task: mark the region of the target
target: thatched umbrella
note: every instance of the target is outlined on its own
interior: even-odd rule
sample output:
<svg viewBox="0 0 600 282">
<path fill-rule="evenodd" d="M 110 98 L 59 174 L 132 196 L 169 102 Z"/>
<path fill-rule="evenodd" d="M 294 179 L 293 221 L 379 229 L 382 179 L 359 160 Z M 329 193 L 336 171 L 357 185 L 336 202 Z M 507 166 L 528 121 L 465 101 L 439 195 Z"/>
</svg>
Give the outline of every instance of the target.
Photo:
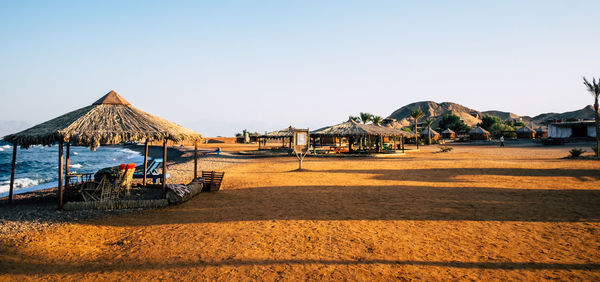
<svg viewBox="0 0 600 282">
<path fill-rule="evenodd" d="M 59 204 L 59 209 L 62 208 L 63 157 L 63 142 L 67 144 L 67 153 L 71 144 L 79 146 L 87 146 L 93 151 L 100 145 L 117 144 L 125 142 L 146 142 L 145 166 L 146 165 L 148 144 L 149 141 L 163 141 L 163 198 L 165 194 L 166 160 L 166 147 L 167 141 L 179 142 L 185 140 L 191 140 L 195 142 L 201 139 L 201 135 L 193 131 L 135 108 L 115 92 L 111 91 L 89 106 L 76 110 L 30 128 L 20 132 L 6 136 L 2 139 L 13 144 L 13 157 L 10 188 L 9 193 L 9 201 L 11 203 L 14 180 L 14 170 L 17 145 L 26 148 L 36 144 L 45 145 L 51 145 L 58 142 L 59 146 L 58 198 Z M 68 152 L 67 154 L 67 174 L 68 170 Z M 194 177 L 198 176 L 194 171 Z M 197 160 L 195 165 L 197 169 Z"/>
<path fill-rule="evenodd" d="M 384 133 L 386 137 L 392 137 L 395 146 L 396 142 L 396 138 L 400 138 L 400 142 L 399 146 L 403 153 L 405 149 L 404 144 L 404 138 L 409 138 L 414 137 L 414 133 L 405 131 L 406 130 L 402 130 L 402 126 L 398 123 L 394 121 L 395 122 L 389 122 L 382 125 L 377 125 L 381 127 L 386 131 Z"/>
<path fill-rule="evenodd" d="M 489 140 L 490 136 L 490 133 L 486 130 L 480 127 L 476 127 L 469 131 L 470 139 L 473 140 Z"/>
</svg>

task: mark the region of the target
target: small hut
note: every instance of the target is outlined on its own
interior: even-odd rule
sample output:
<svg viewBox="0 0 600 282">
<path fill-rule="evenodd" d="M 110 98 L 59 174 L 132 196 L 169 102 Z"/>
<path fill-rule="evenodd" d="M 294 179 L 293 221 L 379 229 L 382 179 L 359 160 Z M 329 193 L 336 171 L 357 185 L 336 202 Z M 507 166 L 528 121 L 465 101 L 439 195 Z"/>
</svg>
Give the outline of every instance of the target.
<svg viewBox="0 0 600 282">
<path fill-rule="evenodd" d="M 534 135 L 538 138 L 544 138 L 548 137 L 548 129 L 546 127 L 540 126 L 539 127 L 535 129 L 536 134 Z"/>
<path fill-rule="evenodd" d="M 489 140 L 490 138 L 490 133 L 486 130 L 478 126 L 469 131 L 469 134 L 470 140 Z"/>
<path fill-rule="evenodd" d="M 63 177 L 69 173 L 69 151 L 70 145 L 81 146 L 86 146 L 93 150 L 101 145 L 118 144 L 126 142 L 145 142 L 145 165 L 147 161 L 148 143 L 154 141 L 163 141 L 163 176 L 162 181 L 163 199 L 166 195 L 167 147 L 167 141 L 180 142 L 188 139 L 195 143 L 201 139 L 201 135 L 193 131 L 171 122 L 140 110 L 134 107 L 114 91 L 111 91 L 91 105 L 81 108 L 17 133 L 5 136 L 3 140 L 13 144 L 13 153 L 9 194 L 9 204 L 12 200 L 17 147 L 27 148 L 33 145 L 52 145 L 58 142 L 58 188 L 57 192 L 58 208 L 62 210 L 63 202 Z M 63 170 L 63 144 L 66 145 L 66 165 Z M 196 159 L 194 169 L 194 177 L 196 177 L 197 163 Z M 197 157 L 197 145 L 195 155 Z M 144 175 L 144 184 L 146 180 Z"/>
<path fill-rule="evenodd" d="M 517 138 L 520 139 L 534 139 L 536 135 L 536 131 L 531 128 L 527 126 L 524 126 L 516 130 Z"/>
<path fill-rule="evenodd" d="M 449 128 L 447 128 L 447 129 L 441 132 L 442 139 L 443 138 L 448 139 L 452 139 L 456 137 L 456 135 L 454 131 Z"/>
<path fill-rule="evenodd" d="M 288 127 L 280 130 L 279 130 L 267 133 L 263 135 L 257 136 L 257 140 L 259 141 L 259 150 L 262 142 L 265 146 L 268 140 L 281 140 L 282 144 L 282 147 L 286 148 L 286 143 L 290 149 L 292 146 L 292 141 L 294 133 L 295 128 L 291 126 Z"/>
<path fill-rule="evenodd" d="M 428 140 L 428 139 L 431 134 L 431 140 L 435 141 L 439 140 L 440 136 L 440 134 L 434 130 L 429 128 L 430 127 L 425 127 L 420 133 L 420 138 L 423 140 Z"/>
</svg>

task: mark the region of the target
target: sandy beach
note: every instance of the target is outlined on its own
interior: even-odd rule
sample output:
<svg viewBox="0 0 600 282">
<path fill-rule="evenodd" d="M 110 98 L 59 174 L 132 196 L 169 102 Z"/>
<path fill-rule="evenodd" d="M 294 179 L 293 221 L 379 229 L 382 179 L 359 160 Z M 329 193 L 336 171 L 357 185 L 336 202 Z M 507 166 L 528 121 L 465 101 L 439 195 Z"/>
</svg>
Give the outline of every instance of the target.
<svg viewBox="0 0 600 282">
<path fill-rule="evenodd" d="M 222 191 L 202 194 L 183 204 L 162 209 L 103 215 L 75 221 L 64 220 L 38 229 L 0 235 L 0 271 L 2 280 L 44 279 L 55 280 L 91 279 L 114 280 L 168 279 L 181 280 L 203 279 L 236 280 L 442 280 L 449 279 L 472 280 L 597 280 L 600 276 L 600 190 L 600 161 L 563 159 L 568 153 L 568 147 L 531 147 L 455 146 L 451 153 L 438 153 L 438 146 L 424 146 L 421 151 L 393 158 L 308 158 L 304 164 L 306 171 L 297 172 L 297 159 L 290 157 L 264 158 L 239 158 L 231 154 L 204 157 L 203 161 L 227 172 Z M 173 181 L 184 181 L 189 178 L 191 159 L 186 160 L 187 149 L 182 155 L 183 160 L 172 165 Z M 19 224 L 19 220 L 3 217 L 3 224 Z"/>
</svg>

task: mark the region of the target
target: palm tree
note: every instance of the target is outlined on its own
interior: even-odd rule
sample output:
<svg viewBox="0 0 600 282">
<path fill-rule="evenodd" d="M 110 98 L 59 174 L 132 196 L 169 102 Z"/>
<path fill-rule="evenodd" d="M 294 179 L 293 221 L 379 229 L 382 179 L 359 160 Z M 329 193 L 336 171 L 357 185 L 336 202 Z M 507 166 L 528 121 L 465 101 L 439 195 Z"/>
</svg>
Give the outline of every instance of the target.
<svg viewBox="0 0 600 282">
<path fill-rule="evenodd" d="M 418 141 L 418 135 L 419 137 L 417 125 L 418 123 L 418 119 L 424 116 L 424 113 L 420 110 L 422 109 L 418 109 L 410 112 L 410 116 L 415 120 L 415 138 L 417 149 L 419 148 Z"/>
<path fill-rule="evenodd" d="M 361 112 L 359 113 L 360 119 L 363 124 L 367 124 L 372 119 L 373 115 L 369 113 Z M 361 140 L 361 147 L 362 147 L 364 143 L 364 146 L 366 146 L 367 141 L 366 137 L 362 137 Z"/>
<path fill-rule="evenodd" d="M 383 119 L 381 116 L 372 116 L 371 119 L 373 123 L 378 125 L 382 123 Z"/>
<path fill-rule="evenodd" d="M 431 126 L 435 120 L 432 118 L 428 118 L 427 120 L 426 118 L 426 123 L 428 127 L 428 144 L 431 145 Z"/>
<path fill-rule="evenodd" d="M 349 120 L 352 120 L 358 123 L 359 121 L 360 123 L 360 117 L 356 116 L 354 116 L 350 115 L 349 118 Z"/>
<path fill-rule="evenodd" d="M 595 100 L 594 106 L 595 116 L 596 138 L 597 143 L 596 146 L 596 157 L 600 157 L 600 115 L 599 108 L 600 86 L 600 77 L 597 83 L 594 77 L 591 84 L 585 77 L 583 77 L 584 83 L 590 93 L 594 96 Z"/>
<path fill-rule="evenodd" d="M 361 120 L 363 124 L 365 124 L 372 120 L 373 116 L 372 114 L 368 113 L 360 112 L 359 117 L 360 115 L 360 120 Z"/>
</svg>

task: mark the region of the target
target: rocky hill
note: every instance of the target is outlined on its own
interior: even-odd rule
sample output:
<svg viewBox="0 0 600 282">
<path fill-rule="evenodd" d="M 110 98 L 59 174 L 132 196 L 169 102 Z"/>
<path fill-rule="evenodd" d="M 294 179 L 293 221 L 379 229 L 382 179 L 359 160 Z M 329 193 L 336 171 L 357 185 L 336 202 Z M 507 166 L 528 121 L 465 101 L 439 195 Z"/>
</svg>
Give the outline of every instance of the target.
<svg viewBox="0 0 600 282">
<path fill-rule="evenodd" d="M 541 124 L 550 119 L 583 119 L 590 120 L 594 119 L 594 109 L 592 105 L 588 105 L 582 109 L 563 113 L 546 113 L 538 115 L 532 118 L 533 122 Z"/>
<path fill-rule="evenodd" d="M 482 113 L 455 103 L 449 102 L 438 103 L 431 101 L 425 101 L 423 102 L 418 102 L 410 104 L 400 108 L 392 113 L 388 118 L 392 118 L 395 119 L 404 126 L 408 126 L 412 123 L 412 119 L 410 116 L 410 112 L 417 109 L 421 109 L 424 113 L 424 117 L 419 120 L 423 121 L 428 118 L 434 118 L 438 119 L 445 114 L 453 114 L 459 116 L 467 125 L 472 126 L 480 122 L 481 122 Z M 434 125 L 437 126 L 437 119 Z"/>
<path fill-rule="evenodd" d="M 446 114 L 453 114 L 459 116 L 468 126 L 473 126 L 481 122 L 481 118 L 486 115 L 494 116 L 499 118 L 503 121 L 516 120 L 520 120 L 535 127 L 545 124 L 548 119 L 594 119 L 594 112 L 593 107 L 589 105 L 580 110 L 562 113 L 546 113 L 538 115 L 534 117 L 522 116 L 509 112 L 498 111 L 494 110 L 481 112 L 455 103 L 449 102 L 438 103 L 431 101 L 424 101 L 410 104 L 402 107 L 393 112 L 388 118 L 395 119 L 404 126 L 408 126 L 412 124 L 412 119 L 410 116 L 410 112 L 417 109 L 421 109 L 424 113 L 424 117 L 420 119 L 420 123 L 428 118 L 435 118 L 436 122 L 432 126 L 437 127 L 439 118 Z"/>
</svg>

